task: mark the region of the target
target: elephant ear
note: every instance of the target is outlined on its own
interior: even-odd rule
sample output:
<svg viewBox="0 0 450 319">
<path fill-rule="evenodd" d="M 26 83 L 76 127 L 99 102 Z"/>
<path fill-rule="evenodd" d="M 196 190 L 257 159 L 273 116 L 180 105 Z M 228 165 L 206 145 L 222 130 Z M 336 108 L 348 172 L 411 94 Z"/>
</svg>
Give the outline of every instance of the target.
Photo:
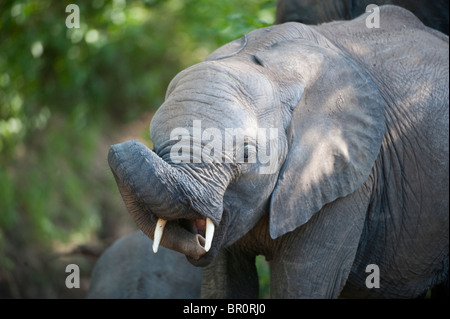
<svg viewBox="0 0 450 319">
<path fill-rule="evenodd" d="M 384 103 L 377 88 L 368 75 L 350 60 L 335 49 L 320 47 L 297 47 L 293 55 L 303 54 L 300 61 L 294 57 L 286 58 L 276 67 L 280 70 L 295 65 L 304 82 L 304 90 L 295 106 L 289 106 L 293 109 L 290 126 L 287 131 L 289 149 L 285 161 L 282 165 L 271 199 L 270 210 L 270 236 L 276 238 L 304 224 L 326 204 L 352 193 L 367 180 L 380 149 L 385 130 L 384 119 Z M 260 57 L 267 60 L 271 57 Z"/>
</svg>

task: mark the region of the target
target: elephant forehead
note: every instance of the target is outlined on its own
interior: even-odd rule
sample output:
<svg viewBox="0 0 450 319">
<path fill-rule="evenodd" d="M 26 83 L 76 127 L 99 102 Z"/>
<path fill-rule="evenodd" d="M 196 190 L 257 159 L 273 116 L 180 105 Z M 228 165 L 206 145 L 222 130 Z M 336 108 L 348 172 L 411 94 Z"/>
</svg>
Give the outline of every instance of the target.
<svg viewBox="0 0 450 319">
<path fill-rule="evenodd" d="M 274 99 L 274 85 L 265 75 L 239 60 L 230 60 L 225 62 L 204 62 L 196 65 L 180 73 L 171 83 L 164 103 L 155 115 L 156 119 L 167 117 L 182 116 L 191 121 L 192 117 L 199 119 L 206 119 L 211 118 L 214 122 L 228 121 L 242 125 L 246 123 L 248 119 L 254 117 Z"/>
<path fill-rule="evenodd" d="M 207 135 L 212 132 L 221 132 L 221 137 L 225 137 L 227 129 L 241 128 L 246 132 L 249 130 L 254 130 L 257 126 L 257 120 L 253 108 L 249 106 L 251 102 L 237 90 L 226 85 L 219 87 L 212 85 L 202 85 L 203 81 L 193 85 L 192 81 L 186 80 L 177 87 L 168 97 L 164 103 L 158 110 L 152 120 L 150 127 L 150 134 L 155 145 L 160 145 L 166 143 L 172 136 L 187 135 L 191 137 Z"/>
<path fill-rule="evenodd" d="M 205 61 L 197 64 L 185 70 L 177 75 L 171 83 L 167 93 L 166 98 L 170 96 L 174 91 L 190 91 L 217 96 L 213 93 L 221 92 L 234 96 L 250 97 L 261 92 L 256 91 L 270 88 L 270 82 L 262 71 L 259 69 L 244 56 L 242 56 L 219 61 Z"/>
<path fill-rule="evenodd" d="M 158 130 L 164 132 L 178 128 L 184 128 L 191 132 L 193 131 L 194 127 L 209 128 L 216 128 L 222 131 L 227 128 L 243 128 L 245 129 L 257 126 L 257 122 L 256 117 L 250 109 L 232 101 L 222 99 L 222 98 L 202 100 L 201 94 L 199 97 L 193 97 L 182 100 L 170 100 L 164 103 L 156 113 L 152 120 L 150 127 L 152 137 L 158 135 Z"/>
</svg>

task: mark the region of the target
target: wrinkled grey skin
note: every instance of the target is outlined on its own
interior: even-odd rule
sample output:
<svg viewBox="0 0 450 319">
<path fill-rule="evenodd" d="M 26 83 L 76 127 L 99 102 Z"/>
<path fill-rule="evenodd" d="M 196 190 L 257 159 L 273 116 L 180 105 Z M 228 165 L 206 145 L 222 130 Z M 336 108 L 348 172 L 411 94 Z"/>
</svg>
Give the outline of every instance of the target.
<svg viewBox="0 0 450 319">
<path fill-rule="evenodd" d="M 177 75 L 169 86 L 165 101 L 153 118 L 150 128 L 154 151 L 133 140 L 111 147 L 108 160 L 128 209 L 139 227 L 152 239 L 157 217 L 169 220 L 161 242 L 163 246 L 184 253 L 192 264 L 204 267 L 202 277 L 202 298 L 255 298 L 259 291 L 254 257 L 262 253 L 271 264 L 271 295 L 275 298 L 335 298 L 339 296 L 401 298 L 416 297 L 431 287 L 448 280 L 449 119 L 448 112 L 448 36 L 425 26 L 411 13 L 398 7 L 385 6 L 379 8 L 383 23 L 379 29 L 365 28 L 366 14 L 356 19 L 317 26 L 289 23 L 256 30 L 216 50 L 203 62 L 189 68 Z M 193 131 L 193 120 L 201 120 L 203 128 L 215 127 L 224 133 L 226 128 L 278 128 L 275 174 L 259 174 L 262 163 L 209 163 L 203 158 L 201 163 L 172 163 L 170 149 L 180 138 L 170 138 L 173 129 L 183 127 Z M 216 229 L 211 249 L 206 253 L 198 221 L 207 217 L 215 223 Z M 380 270 L 380 288 L 368 289 L 365 284 L 368 264 L 377 264 Z M 192 140 L 194 160 L 201 154 L 200 144 Z M 235 151 L 229 151 L 225 156 L 232 159 Z"/>
<path fill-rule="evenodd" d="M 323 0 L 319 1 L 315 0 L 277 0 L 276 23 L 279 24 L 287 22 L 300 22 L 306 24 L 319 24 L 339 20 L 349 20 L 357 17 L 366 12 L 366 8 L 369 4 L 384 5 L 388 4 L 400 6 L 410 11 L 414 14 L 426 25 L 442 32 L 448 35 L 449 25 L 449 0 L 443 0 L 428 1 L 418 0 Z"/>
<path fill-rule="evenodd" d="M 158 255 L 154 254 L 152 250 L 152 241 L 142 232 L 138 231 L 127 235 L 117 240 L 101 255 L 92 272 L 90 288 L 86 298 L 93 299 L 127 299 L 131 298 L 140 299 L 193 299 L 200 298 L 201 276 L 201 268 L 195 267 L 188 263 L 184 255 L 162 247 L 159 248 Z"/>
</svg>

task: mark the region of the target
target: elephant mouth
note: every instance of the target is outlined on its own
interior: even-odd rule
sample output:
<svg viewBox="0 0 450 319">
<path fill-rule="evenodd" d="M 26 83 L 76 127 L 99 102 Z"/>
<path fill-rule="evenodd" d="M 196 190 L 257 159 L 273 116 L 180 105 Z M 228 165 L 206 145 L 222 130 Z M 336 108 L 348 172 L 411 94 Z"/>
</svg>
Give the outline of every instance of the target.
<svg viewBox="0 0 450 319">
<path fill-rule="evenodd" d="M 153 240 L 152 250 L 156 255 L 160 245 L 181 253 L 185 255 L 190 263 L 196 266 L 202 267 L 207 265 L 213 260 L 220 248 L 225 234 L 224 232 L 228 218 L 228 214 L 225 210 L 218 225 L 214 224 L 211 219 L 205 216 L 195 213 L 197 218 L 178 218 L 174 219 L 166 218 L 166 214 L 162 214 L 158 216 L 140 199 L 138 194 L 131 192 L 124 182 L 114 174 L 120 193 L 129 212 L 136 224 L 147 236 Z"/>
<path fill-rule="evenodd" d="M 158 217 L 153 236 L 153 244 L 152 248 L 154 253 L 157 253 L 159 242 L 163 246 L 185 254 L 189 262 L 195 266 L 203 267 L 209 264 L 214 258 L 222 245 L 224 236 L 225 222 L 227 214 L 224 212 L 223 218 L 217 228 L 209 218 L 189 219 L 180 219 L 165 221 Z"/>
<path fill-rule="evenodd" d="M 186 241 L 194 243 L 196 247 L 194 250 L 199 252 L 190 257 L 197 258 L 197 259 L 208 252 L 211 247 L 214 234 L 214 230 L 215 226 L 209 218 L 204 219 L 196 219 L 192 220 L 184 219 L 178 219 L 170 221 L 168 228 L 171 229 L 174 227 L 181 228 L 182 232 L 186 231 L 194 236 L 185 235 L 193 238 Z M 153 237 L 153 243 L 152 248 L 154 253 L 157 253 L 159 245 L 163 236 L 168 221 L 158 217 Z"/>
</svg>

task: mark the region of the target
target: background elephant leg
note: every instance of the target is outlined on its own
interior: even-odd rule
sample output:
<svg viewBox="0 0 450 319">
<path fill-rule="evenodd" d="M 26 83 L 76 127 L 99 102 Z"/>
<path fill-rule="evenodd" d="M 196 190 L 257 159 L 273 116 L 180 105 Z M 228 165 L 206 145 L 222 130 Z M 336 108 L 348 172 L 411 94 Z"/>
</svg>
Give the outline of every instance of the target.
<svg viewBox="0 0 450 319">
<path fill-rule="evenodd" d="M 353 264 L 364 225 L 364 221 L 369 200 L 369 196 L 360 191 L 356 192 L 328 204 L 309 221 L 295 231 L 288 233 L 281 239 L 279 248 L 275 250 L 274 257 L 270 264 L 271 268 L 271 298 L 337 298 L 345 284 Z"/>
<path fill-rule="evenodd" d="M 202 280 L 201 297 L 204 298 L 258 298 L 259 288 L 257 272 L 255 264 L 255 257 L 244 253 L 233 246 L 221 251 L 212 263 L 204 268 L 202 274 Z"/>
</svg>

